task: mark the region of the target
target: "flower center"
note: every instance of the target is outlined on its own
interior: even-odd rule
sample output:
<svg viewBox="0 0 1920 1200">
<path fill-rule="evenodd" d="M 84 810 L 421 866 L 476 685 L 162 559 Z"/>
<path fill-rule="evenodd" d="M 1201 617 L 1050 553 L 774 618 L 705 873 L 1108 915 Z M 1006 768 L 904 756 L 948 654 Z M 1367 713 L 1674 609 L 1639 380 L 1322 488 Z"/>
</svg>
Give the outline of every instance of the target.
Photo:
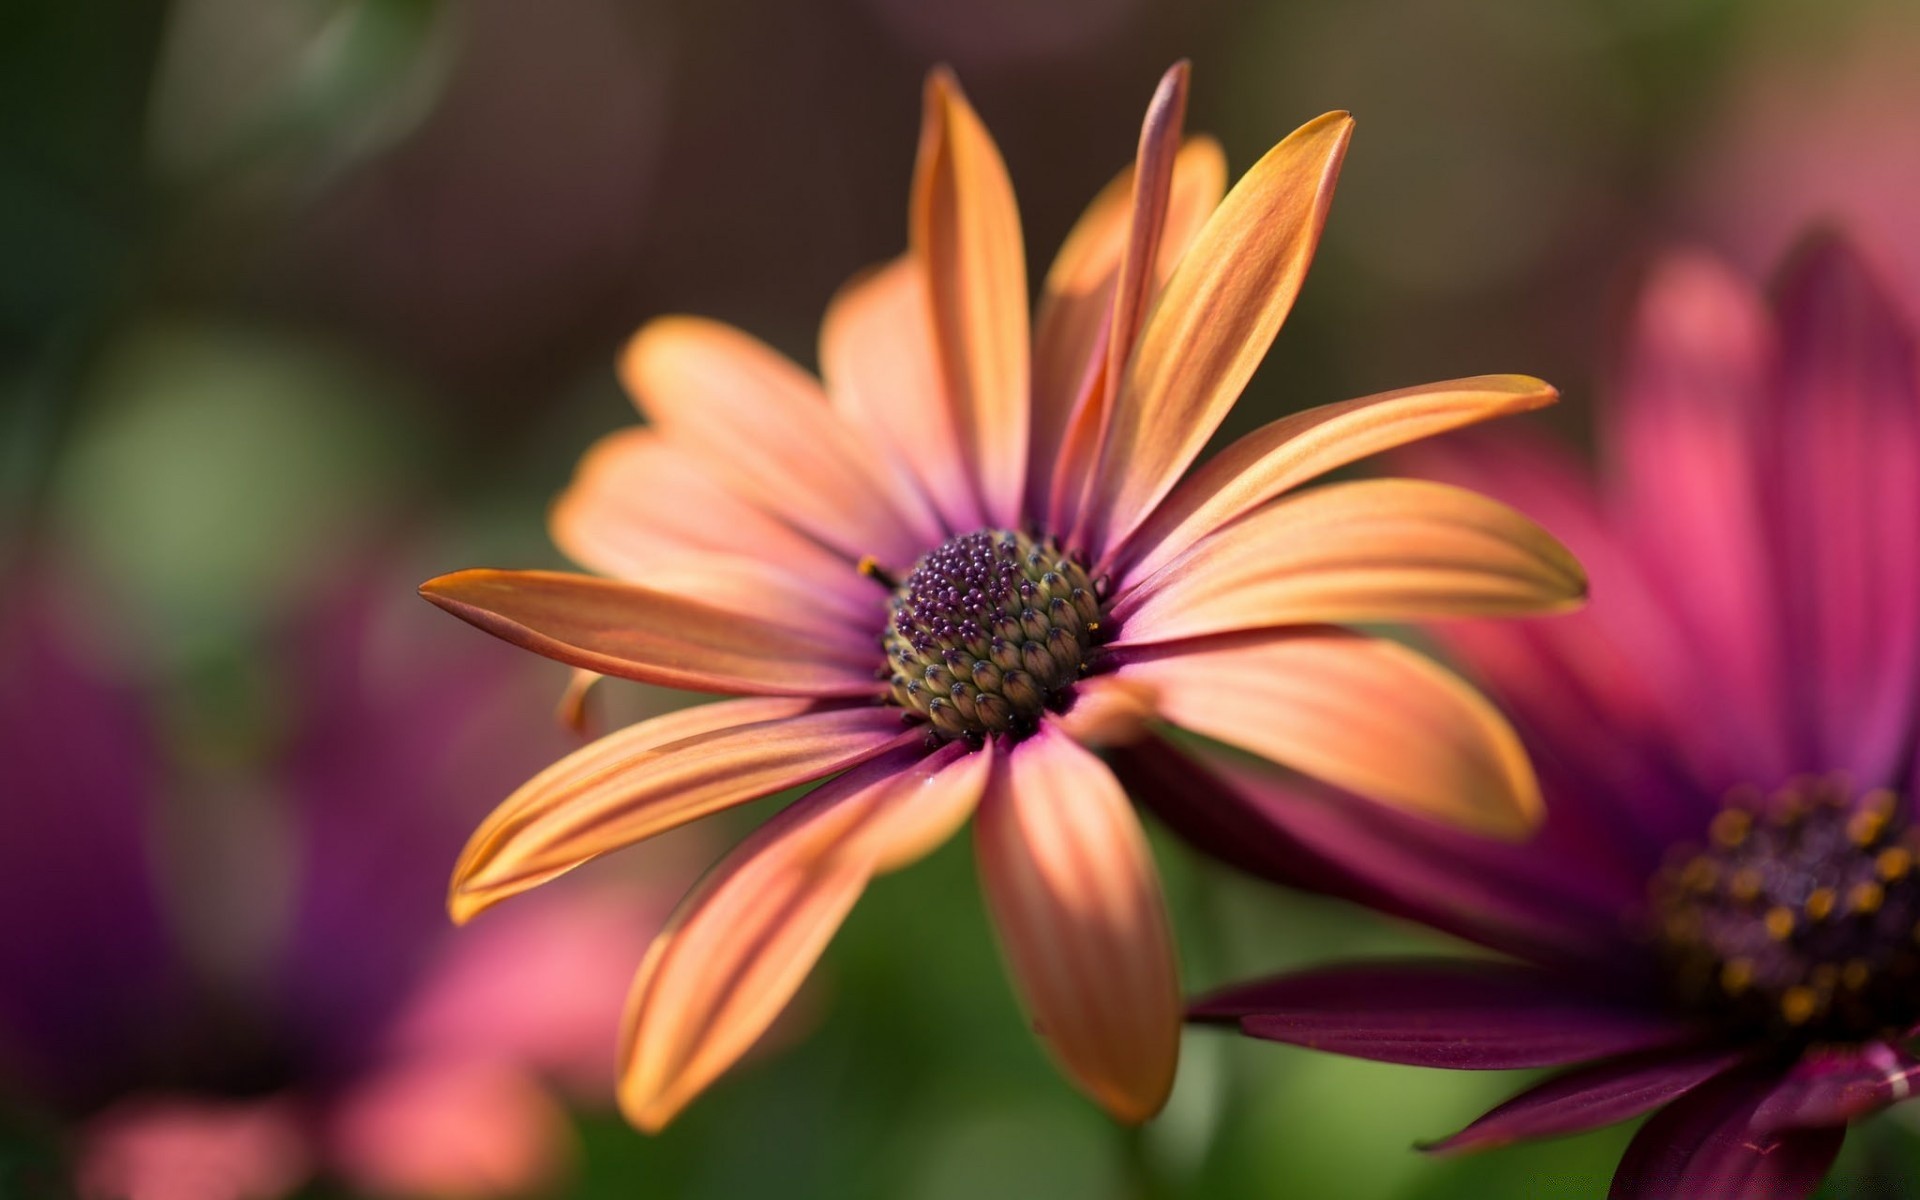
<svg viewBox="0 0 1920 1200">
<path fill-rule="evenodd" d="M 1852 1041 L 1905 1032 L 1920 1019 L 1920 833 L 1902 814 L 1892 792 L 1874 790 L 1855 800 L 1842 783 L 1823 781 L 1792 785 L 1762 805 L 1757 794 L 1732 797 L 1711 823 L 1709 847 L 1659 874 L 1651 885 L 1656 928 L 1682 1000 L 1791 1041 Z"/>
<path fill-rule="evenodd" d="M 1034 539 L 1015 532 L 991 529 L 954 538 L 922 558 L 895 590 L 884 645 L 891 673 L 892 701 L 926 720 L 941 738 L 978 740 L 992 733 L 1030 733 L 1044 709 L 1059 702 L 1063 690 L 1080 676 L 1102 611 L 1087 572 L 1051 539 Z"/>
</svg>

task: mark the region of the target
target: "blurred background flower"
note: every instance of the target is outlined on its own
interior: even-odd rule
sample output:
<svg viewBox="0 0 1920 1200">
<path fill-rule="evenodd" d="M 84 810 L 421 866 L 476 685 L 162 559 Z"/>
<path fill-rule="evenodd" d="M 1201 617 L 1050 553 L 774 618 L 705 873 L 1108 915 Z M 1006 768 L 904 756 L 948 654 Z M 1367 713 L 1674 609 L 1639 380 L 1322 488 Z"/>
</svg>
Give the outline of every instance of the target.
<svg viewBox="0 0 1920 1200">
<path fill-rule="evenodd" d="M 341 573 L 407 611 L 415 579 L 476 560 L 556 566 L 540 518 L 586 441 L 633 419 L 612 375 L 618 344 L 669 305 L 725 319 L 810 362 L 818 312 L 849 271 L 896 251 L 925 68 L 953 61 L 1018 177 L 1029 245 L 1057 246 L 1084 199 L 1131 156 L 1133 134 L 1109 114 L 1137 110 L 1169 61 L 1188 55 L 1203 79 L 1187 123 L 1220 136 L 1235 172 L 1314 112 L 1351 108 L 1359 126 L 1311 284 L 1222 438 L 1317 400 L 1498 368 L 1543 376 L 1567 395 L 1548 420 L 1576 434 L 1622 302 L 1653 247 L 1689 235 L 1758 272 L 1808 217 L 1849 220 L 1920 289 L 1912 242 L 1916 13 L 1906 0 L 1580 0 L 1576 2 L 1391 0 L 1080 0 L 1054 5 L 748 0 L 170 0 L 18 0 L 0 20 L 0 527 L 9 608 L 51 588 L 50 619 L 81 683 L 9 641 L 0 680 L 76 753 L 54 779 L 0 765 L 0 839 L 73 837 L 60 862 L 150 862 L 25 875 L 87 902 L 10 895 L 0 931 L 86 980 L 150 978 L 151 1005 L 83 984 L 51 1010 L 108 1035 L 75 1051 L 8 1062 L 0 1135 L 0 1194 L 48 1192 L 87 1115 L 165 1086 L 209 1099 L 250 1091 L 133 1065 L 162 1037 L 163 980 L 293 980 L 288 920 L 331 889 L 292 866 L 368 816 L 346 771 L 298 765 L 289 746 L 322 743 L 319 725 L 386 716 L 382 754 L 427 744 L 464 684 L 427 661 L 467 668 L 497 648 L 459 628 L 396 636 L 414 707 L 360 708 L 312 672 L 366 660 L 321 618 Z M 1050 1078 L 1001 982 L 963 845 L 877 887 L 824 960 L 817 1034 L 748 1065 L 661 1138 L 643 1139 L 589 1103 L 568 1103 L 569 1196 L 1024 1196 L 1599 1197 L 1624 1140 L 1616 1131 L 1436 1167 L 1405 1147 L 1494 1103 L 1513 1084 L 1279 1051 L 1230 1055 L 1195 1039 L 1167 1114 L 1130 1139 Z M 218 1031 L 307 1029 L 395 1070 L 441 1031 L 492 1018 L 400 1015 L 479 990 L 442 957 L 521 917 L 508 907 L 456 935 L 440 930 L 440 893 L 462 829 L 556 747 L 548 710 L 564 679 L 532 664 L 515 712 L 481 739 L 514 769 L 443 777 L 407 819 L 458 809 L 446 842 L 407 849 L 424 914 L 415 934 L 340 907 L 308 936 L 366 938 L 366 960 L 335 944 L 319 957 L 353 967 L 357 1029 L 251 987 Z M 1204 869 L 1159 839 L 1188 979 L 1199 986 L 1341 951 L 1429 946 L 1412 932 Z M 422 956 L 377 994 L 373 948 L 392 941 Z M 128 792 L 165 817 L 65 819 Z M 352 1195 L 336 1140 L 300 1153 Z M 331 816 L 291 822 L 296 776 Z M 609 687 L 594 702 L 645 712 L 659 698 Z M 522 1077 L 556 1078 L 552 1057 L 521 1048 Z M 257 869 L 266 881 L 216 879 L 209 860 Z M 649 883 L 683 867 L 616 861 Z M 276 1064 L 275 1084 L 314 1078 Z"/>
</svg>

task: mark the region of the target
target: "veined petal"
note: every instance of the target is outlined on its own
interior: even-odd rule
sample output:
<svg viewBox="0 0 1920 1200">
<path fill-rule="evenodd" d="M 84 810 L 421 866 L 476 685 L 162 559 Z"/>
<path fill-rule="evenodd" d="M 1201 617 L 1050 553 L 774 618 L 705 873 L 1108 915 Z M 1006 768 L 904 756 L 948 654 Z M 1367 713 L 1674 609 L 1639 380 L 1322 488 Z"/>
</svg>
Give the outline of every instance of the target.
<svg viewBox="0 0 1920 1200">
<path fill-rule="evenodd" d="M 1528 376 L 1494 375 L 1439 382 L 1321 406 L 1273 422 L 1231 444 L 1179 485 L 1126 542 L 1111 551 L 1122 589 L 1132 580 L 1145 579 L 1204 536 L 1305 482 L 1358 460 L 1418 440 L 1497 417 L 1537 409 L 1553 402 L 1559 394 L 1548 384 Z"/>
<path fill-rule="evenodd" d="M 1869 265 L 1838 238 L 1825 238 L 1800 249 L 1777 285 L 1781 356 L 1779 381 L 1769 432 L 1772 452 L 1761 468 L 1768 486 L 1768 526 L 1777 546 L 1775 586 L 1783 601 L 1799 724 L 1815 731 L 1813 763 L 1863 779 L 1889 779 L 1910 760 L 1914 713 L 1920 706 L 1920 488 L 1920 347 L 1907 320 Z"/>
<path fill-rule="evenodd" d="M 738 847 L 686 898 L 642 964 L 631 993 L 621 1054 L 620 1104 L 631 1120 L 643 1129 L 658 1130 L 753 1045 L 790 999 L 874 873 L 897 867 L 932 848 L 974 806 L 990 772 L 990 759 L 955 742 L 927 756 L 920 747 L 904 748 L 853 770 L 789 806 Z"/>
<path fill-rule="evenodd" d="M 1454 1135 L 1420 1148 L 1431 1153 L 1448 1154 L 1489 1149 L 1520 1141 L 1578 1133 L 1627 1120 L 1665 1104 L 1738 1063 L 1744 1052 L 1719 1047 L 1689 1051 L 1657 1051 L 1607 1060 L 1563 1072 L 1499 1105 Z"/>
<path fill-rule="evenodd" d="M 873 432 L 896 461 L 907 466 L 951 531 L 969 532 L 987 525 L 958 439 L 953 408 L 937 353 L 926 273 L 918 259 L 910 254 L 863 275 L 845 285 L 828 306 L 820 334 L 820 363 L 831 401 L 853 424 Z"/>
<path fill-rule="evenodd" d="M 1082 518 L 1107 432 L 1116 393 L 1151 299 L 1158 292 L 1161 241 L 1173 214 L 1175 173 L 1187 96 L 1189 66 L 1183 61 L 1165 73 L 1149 105 L 1140 135 L 1128 206 L 1129 216 L 1112 276 L 1110 314 L 1095 348 L 1105 363 L 1088 376 L 1091 384 L 1077 396 L 1062 442 L 1049 495 L 1049 522 L 1068 533 L 1068 544 L 1083 544 L 1087 530 Z M 1189 237 L 1198 230 L 1181 230 L 1175 236 Z M 1217 206 L 1218 191 L 1209 198 Z"/>
<path fill-rule="evenodd" d="M 1768 392 L 1779 372 L 1776 340 L 1757 288 L 1705 254 L 1674 254 L 1663 259 L 1645 282 L 1632 318 L 1614 403 L 1600 427 L 1613 486 L 1604 506 L 1576 494 L 1570 504 L 1534 506 L 1527 475 L 1510 460 L 1474 464 L 1490 492 L 1518 505 L 1566 537 L 1609 597 L 1589 621 L 1632 621 L 1639 597 L 1656 588 L 1661 612 L 1684 651 L 1684 672 L 1710 687 L 1715 719 L 1694 724 L 1696 703 L 1680 697 L 1678 718 L 1689 722 L 1684 751 L 1711 750 L 1729 774 L 1772 779 L 1789 776 L 1804 740 L 1792 717 L 1782 634 L 1782 591 L 1775 581 L 1768 516 L 1761 496 L 1774 480 L 1759 464 Z M 1632 684 L 1678 697 L 1684 684 L 1634 672 Z M 1618 661 L 1599 630 L 1582 630 L 1601 665 Z M 1563 458 L 1542 462 L 1533 474 L 1587 473 Z M 1456 447 L 1453 460 L 1468 465 L 1499 450 Z M 1580 737 L 1618 745 L 1581 722 Z M 1673 658 L 1650 646 L 1647 659 Z M 1625 553 L 1593 542 L 1618 541 Z M 1574 672 L 1554 672 L 1557 687 Z"/>
<path fill-rule="evenodd" d="M 1685 1093 L 1644 1124 L 1627 1148 L 1614 1177 L 1608 1200 L 1668 1200 L 1675 1197 L 1764 1197 L 1768 1200 L 1800 1200 L 1813 1194 L 1841 1147 L 1845 1126 L 1765 1134 L 1753 1127 L 1753 1117 L 1778 1080 L 1779 1068 L 1771 1063 L 1733 1069 Z"/>
<path fill-rule="evenodd" d="M 1325 486 L 1284 498 L 1208 536 L 1118 601 L 1112 615 L 1123 623 L 1118 645 L 1135 645 L 1203 635 L 1295 624 L 1388 622 L 1451 616 L 1536 614 L 1570 610 L 1585 597 L 1586 579 L 1576 559 L 1548 533 L 1513 509 L 1463 489 L 1412 480 L 1369 480 Z"/>
<path fill-rule="evenodd" d="M 621 377 L 644 413 L 669 437 L 737 493 L 855 561 L 870 554 L 890 564 L 908 565 L 943 536 L 937 519 L 919 494 L 871 465 L 873 453 L 828 405 L 819 384 L 791 361 L 745 333 L 716 321 L 672 316 L 651 321 L 630 341 L 620 364 Z"/>
<path fill-rule="evenodd" d="M 780 608 L 803 607 L 841 615 L 843 621 L 869 627 L 885 593 L 855 571 L 851 560 L 819 544 L 732 491 L 655 429 L 635 427 L 604 436 L 583 458 L 570 484 L 549 514 L 549 530 L 556 545 L 573 560 L 592 571 L 665 591 L 657 572 L 715 566 L 716 574 L 760 576 L 778 596 Z M 694 597 L 718 603 L 712 592 L 701 590 Z"/>
<path fill-rule="evenodd" d="M 497 637 L 572 666 L 664 686 L 737 694 L 836 696 L 878 695 L 874 657 L 839 645 L 826 644 L 800 630 L 742 616 L 679 597 L 621 583 L 555 572 L 475 569 L 442 576 L 423 584 L 420 591 L 429 601 Z"/>
<path fill-rule="evenodd" d="M 1304 629 L 1199 640 L 1121 667 L 1117 678 L 1144 680 L 1153 690 L 1155 707 L 1167 721 L 1383 803 L 1492 836 L 1522 837 L 1537 826 L 1543 814 L 1538 783 L 1516 733 L 1487 700 L 1457 676 L 1405 645 L 1335 629 Z"/>
<path fill-rule="evenodd" d="M 1141 1122 L 1160 1110 L 1170 1090 L 1178 1057 L 1180 1010 L 1177 964 L 1159 881 L 1141 827 L 1116 779 L 1096 757 L 1056 730 L 1047 728 L 1014 748 L 990 785 L 975 822 L 977 858 L 989 906 L 1018 991 L 1037 1031 L 1075 1083 L 1122 1122 Z"/>
<path fill-rule="evenodd" d="M 1348 114 L 1335 112 L 1310 121 L 1271 150 L 1226 196 L 1186 253 L 1146 321 L 1116 400 L 1093 494 L 1106 536 L 1096 550 L 1131 533 L 1168 491 L 1211 436 L 1267 350 L 1297 295 L 1322 227 L 1353 124 Z"/>
<path fill-rule="evenodd" d="M 589 861 L 705 815 L 829 775 L 876 755 L 904 737 L 897 712 L 877 705 L 808 712 L 804 700 L 757 698 L 702 706 L 642 722 L 599 739 L 541 772 L 507 799 L 476 829 L 456 866 L 448 903 L 455 920 L 462 923 L 486 908 Z"/>
<path fill-rule="evenodd" d="M 1019 215 L 1011 184 L 997 147 L 949 73 L 938 69 L 929 76 L 910 218 L 911 252 L 925 267 L 938 354 L 953 402 L 958 436 L 977 478 L 988 518 L 1010 528 L 1018 523 L 1025 489 L 1029 422 L 1029 338 L 1026 269 Z"/>
<path fill-rule="evenodd" d="M 1093 400 L 1087 382 L 1103 361 L 1101 339 L 1107 337 L 1120 261 L 1129 243 L 1133 221 L 1136 167 L 1130 166 L 1103 188 L 1064 241 L 1043 284 L 1034 330 L 1033 403 L 1028 499 L 1032 512 L 1043 512 L 1057 486 L 1078 501 L 1099 450 L 1097 440 L 1069 451 L 1062 446 L 1072 417 Z M 1164 283 L 1224 194 L 1226 177 L 1225 155 L 1216 141 L 1202 134 L 1188 139 L 1174 158 L 1171 185 L 1156 258 L 1155 287 Z M 1075 514 L 1055 511 L 1049 524 L 1066 529 Z"/>
</svg>

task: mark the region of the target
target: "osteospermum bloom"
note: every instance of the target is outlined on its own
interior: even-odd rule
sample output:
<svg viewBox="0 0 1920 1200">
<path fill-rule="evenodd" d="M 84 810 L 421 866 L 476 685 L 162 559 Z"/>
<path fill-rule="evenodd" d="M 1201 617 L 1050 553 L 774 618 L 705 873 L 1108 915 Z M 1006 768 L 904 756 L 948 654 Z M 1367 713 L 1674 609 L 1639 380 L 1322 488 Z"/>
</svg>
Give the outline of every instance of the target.
<svg viewBox="0 0 1920 1200">
<path fill-rule="evenodd" d="M 931 851 L 971 817 L 985 896 L 1022 1000 L 1065 1073 L 1123 1121 L 1157 1112 L 1175 1073 L 1180 1012 L 1175 954 L 1155 867 L 1121 783 L 1091 749 L 1161 717 L 1398 805 L 1510 834 L 1534 821 L 1538 787 L 1511 731 L 1474 691 L 1424 658 L 1332 623 L 1557 610 L 1577 602 L 1585 580 L 1561 546 L 1510 508 L 1438 483 L 1356 482 L 1294 493 L 1295 486 L 1373 451 L 1554 398 L 1539 380 L 1505 375 L 1437 384 L 1307 411 L 1254 432 L 1181 481 L 1257 364 L 1294 299 L 1322 225 L 1352 123 L 1339 112 L 1312 121 L 1275 147 L 1225 197 L 1222 154 L 1211 140 L 1179 143 L 1186 68 L 1171 70 L 1149 107 L 1136 164 L 1096 199 L 1049 270 L 1031 332 L 1020 222 L 999 152 L 949 76 L 930 78 L 905 256 L 853 281 L 830 305 L 821 336 L 823 384 L 748 335 L 708 321 L 671 317 L 646 326 L 627 348 L 621 371 L 650 425 L 610 436 L 591 452 L 552 515 L 560 547 L 615 580 L 545 572 L 464 571 L 425 584 L 427 598 L 489 632 L 588 671 L 748 698 L 696 707 L 606 736 L 525 785 L 477 831 L 455 871 L 450 906 L 458 921 L 597 856 L 719 809 L 834 775 L 752 835 L 686 900 L 639 970 L 621 1050 L 624 1109 L 639 1126 L 658 1129 L 748 1047 L 789 998 L 869 880 Z"/>
<path fill-rule="evenodd" d="M 1356 804 L 1327 804 L 1242 767 L 1226 767 L 1225 789 L 1206 813 L 1166 808 L 1188 832 L 1247 866 L 1342 894 L 1511 956 L 1335 966 L 1246 986 L 1202 1002 L 1197 1011 L 1258 1036 L 1381 1060 L 1447 1068 L 1565 1068 L 1435 1146 L 1451 1152 L 1594 1128 L 1657 1109 L 1630 1144 L 1613 1182 L 1614 1197 L 1798 1197 L 1816 1189 L 1852 1121 L 1910 1096 L 1920 1064 L 1905 1046 L 1920 1023 L 1920 836 L 1913 810 L 1920 782 L 1920 388 L 1912 335 L 1857 259 L 1837 242 L 1818 243 L 1789 265 L 1770 314 L 1750 288 L 1709 259 L 1679 256 L 1656 271 L 1638 312 L 1623 379 L 1603 430 L 1612 468 L 1601 486 L 1550 446 L 1488 445 L 1436 460 L 1450 477 L 1476 480 L 1532 506 L 1594 570 L 1598 599 L 1585 614 L 1524 629 L 1463 626 L 1452 643 L 1509 705 L 1540 768 L 1549 818 L 1525 849 L 1493 844 Z M 1190 786 L 1191 762 L 1157 762 Z"/>
</svg>

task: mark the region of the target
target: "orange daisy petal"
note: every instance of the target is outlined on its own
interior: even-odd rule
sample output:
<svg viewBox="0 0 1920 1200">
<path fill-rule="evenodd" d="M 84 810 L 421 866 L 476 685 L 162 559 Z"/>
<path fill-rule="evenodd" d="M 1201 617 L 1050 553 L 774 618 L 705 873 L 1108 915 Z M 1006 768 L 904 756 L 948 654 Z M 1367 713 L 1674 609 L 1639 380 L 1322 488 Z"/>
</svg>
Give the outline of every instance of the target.
<svg viewBox="0 0 1920 1200">
<path fill-rule="evenodd" d="M 876 436 L 894 460 L 906 464 L 951 531 L 972 531 L 986 524 L 959 442 L 934 340 L 927 280 L 918 259 L 907 255 L 859 277 L 844 286 L 829 305 L 820 333 L 820 365 L 833 404 L 855 424 Z"/>
<path fill-rule="evenodd" d="M 1020 522 L 1027 466 L 1029 418 L 1029 340 L 1026 268 L 1019 216 L 1012 187 L 997 147 L 949 73 L 938 69 L 929 77 L 910 216 L 911 252 L 925 267 L 936 340 L 960 439 L 974 471 L 988 519 L 1010 529 Z"/>
<path fill-rule="evenodd" d="M 975 820 L 977 858 L 990 911 L 1018 991 L 1038 1033 L 1074 1082 L 1118 1119 L 1135 1124 L 1161 1109 L 1172 1086 L 1178 1055 L 1181 1012 L 1177 964 L 1161 888 L 1142 829 L 1117 781 L 1101 760 L 1057 730 L 1045 728 L 1013 749 L 994 776 Z"/>
<path fill-rule="evenodd" d="M 1552 386 L 1528 376 L 1499 375 L 1444 381 L 1321 406 L 1277 420 L 1234 442 L 1182 482 L 1124 545 L 1112 549 L 1114 564 L 1123 567 L 1122 582 L 1146 578 L 1202 537 L 1285 492 L 1337 468 L 1387 450 L 1485 420 L 1543 407 L 1558 398 Z"/>
<path fill-rule="evenodd" d="M 1158 715 L 1155 692 L 1149 681 L 1123 674 L 1107 673 L 1082 680 L 1074 685 L 1072 702 L 1067 711 L 1048 717 L 1051 725 L 1082 745 L 1095 748 L 1128 744 L 1141 736 Z"/>
<path fill-rule="evenodd" d="M 1387 622 L 1445 617 L 1537 614 L 1571 610 L 1585 597 L 1586 580 L 1579 563 L 1553 536 L 1511 508 L 1466 490 L 1424 481 L 1370 480 L 1325 486 L 1282 499 L 1204 538 L 1116 604 L 1113 615 L 1123 623 L 1118 645 L 1136 645 L 1220 633 L 1303 624 Z"/>
<path fill-rule="evenodd" d="M 1315 119 L 1275 146 L 1229 192 L 1182 259 L 1146 321 L 1115 404 L 1093 494 L 1104 528 L 1104 545 L 1128 535 L 1167 492 L 1214 432 L 1264 355 L 1298 293 L 1321 231 L 1352 128 L 1351 117 L 1337 111 Z"/>
<path fill-rule="evenodd" d="M 602 437 L 587 453 L 549 515 L 549 530 L 557 546 L 574 561 L 595 572 L 665 590 L 651 579 L 661 567 L 726 557 L 749 562 L 779 581 L 785 593 L 806 593 L 813 604 L 857 619 L 877 607 L 878 590 L 853 570 L 854 561 L 821 545 L 729 488 L 655 428 L 633 427 Z"/>
<path fill-rule="evenodd" d="M 1109 323 L 1118 268 L 1131 236 L 1136 167 L 1130 165 L 1105 186 L 1083 213 L 1054 259 L 1042 287 L 1034 333 L 1033 413 L 1030 497 L 1042 502 L 1055 474 L 1055 461 L 1071 414 L 1084 390 L 1090 368 L 1099 364 L 1098 343 Z M 1188 139 L 1174 160 L 1172 186 L 1157 257 L 1156 282 L 1163 284 L 1225 192 L 1225 158 L 1217 141 L 1202 135 Z"/>
<path fill-rule="evenodd" d="M 890 563 L 909 563 L 941 537 L 940 523 L 919 494 L 871 465 L 871 451 L 828 404 L 819 384 L 795 364 L 753 337 L 722 323 L 693 317 L 669 317 L 650 322 L 629 343 L 621 362 L 621 377 L 644 413 L 684 452 L 693 454 L 732 490 L 854 560 L 870 554 Z"/>
<path fill-rule="evenodd" d="M 784 1008 L 874 873 L 904 864 L 950 834 L 977 802 L 990 771 L 990 756 L 953 745 L 925 757 L 917 748 L 875 760 L 818 789 L 781 812 L 724 859 L 681 905 L 642 963 L 630 997 L 621 1056 L 620 1104 L 631 1120 L 642 1129 L 658 1130 L 751 1047 Z"/>
<path fill-rule="evenodd" d="M 1205 639 L 1123 667 L 1117 675 L 1150 684 L 1158 711 L 1166 720 L 1363 796 L 1483 833 L 1506 837 L 1524 836 L 1538 825 L 1542 810 L 1537 780 L 1515 732 L 1491 704 L 1464 681 L 1424 656 L 1397 643 L 1334 629 L 1306 629 Z"/>
<path fill-rule="evenodd" d="M 818 779 L 877 754 L 903 737 L 897 714 L 879 706 L 807 712 L 808 700 L 756 698 L 700 706 L 642 722 L 596 740 L 541 772 L 495 809 L 471 837 L 455 868 L 448 905 L 457 922 L 600 856 L 723 809 Z"/>
<path fill-rule="evenodd" d="M 422 585 L 420 594 L 438 606 L 501 639 L 575 667 L 664 686 L 723 693 L 839 697 L 877 695 L 873 651 L 826 643 L 808 632 L 767 620 L 754 620 L 682 597 L 612 581 L 556 572 L 475 569 L 438 577 Z"/>
<path fill-rule="evenodd" d="M 1109 275 L 1095 294 L 1108 310 L 1092 320 L 1090 331 L 1098 335 L 1088 355 L 1088 385 L 1078 393 L 1054 462 L 1048 512 L 1053 527 L 1078 533 L 1087 492 L 1091 488 L 1117 391 L 1150 301 L 1220 201 L 1225 183 L 1225 161 L 1216 143 L 1201 139 L 1176 152 L 1185 105 L 1186 71 L 1184 63 L 1165 76 L 1145 120 L 1125 202 L 1125 221 L 1117 231 Z"/>
</svg>

